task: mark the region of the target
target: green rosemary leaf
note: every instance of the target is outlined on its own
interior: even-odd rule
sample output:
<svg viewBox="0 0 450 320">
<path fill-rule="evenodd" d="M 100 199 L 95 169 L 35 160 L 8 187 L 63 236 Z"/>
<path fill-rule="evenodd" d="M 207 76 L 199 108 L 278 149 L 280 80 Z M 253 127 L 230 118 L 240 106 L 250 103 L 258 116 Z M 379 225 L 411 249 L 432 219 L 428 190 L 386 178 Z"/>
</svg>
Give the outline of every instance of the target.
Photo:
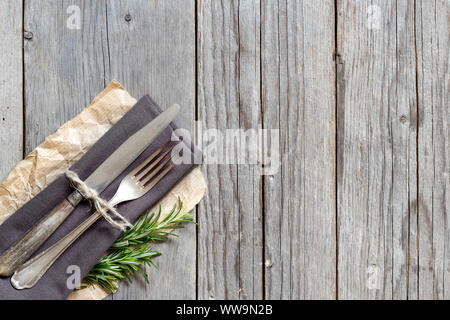
<svg viewBox="0 0 450 320">
<path fill-rule="evenodd" d="M 126 278 L 130 283 L 132 280 L 132 276 L 137 272 L 141 273 L 146 281 L 149 281 L 148 276 L 145 270 L 145 266 L 152 266 L 156 267 L 152 259 L 161 255 L 161 253 L 153 250 L 151 243 L 167 241 L 170 236 L 178 236 L 169 230 L 184 228 L 183 223 L 196 223 L 194 219 L 194 215 L 189 212 L 181 214 L 183 203 L 179 197 L 178 202 L 166 216 L 161 219 L 162 210 L 161 206 L 156 214 L 147 211 L 138 221 L 133 227 L 128 230 L 118 239 L 114 243 L 110 248 L 105 256 L 95 265 L 84 279 L 84 282 L 89 285 L 97 284 L 109 292 L 114 292 L 118 290 L 116 283 Z"/>
</svg>

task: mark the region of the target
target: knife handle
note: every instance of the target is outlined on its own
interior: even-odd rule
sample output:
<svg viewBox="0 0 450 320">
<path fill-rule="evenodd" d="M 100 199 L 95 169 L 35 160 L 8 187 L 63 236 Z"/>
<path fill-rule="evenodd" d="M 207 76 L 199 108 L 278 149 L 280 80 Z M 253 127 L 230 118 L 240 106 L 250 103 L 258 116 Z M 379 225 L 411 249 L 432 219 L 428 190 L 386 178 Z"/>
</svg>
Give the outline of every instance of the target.
<svg viewBox="0 0 450 320">
<path fill-rule="evenodd" d="M 78 191 L 74 191 L 67 199 L 65 199 L 26 233 L 22 238 L 0 256 L 0 276 L 9 276 L 13 274 L 16 269 L 20 266 L 34 253 L 38 250 L 41 246 L 53 233 L 70 214 L 76 206 L 83 198 Z"/>
</svg>

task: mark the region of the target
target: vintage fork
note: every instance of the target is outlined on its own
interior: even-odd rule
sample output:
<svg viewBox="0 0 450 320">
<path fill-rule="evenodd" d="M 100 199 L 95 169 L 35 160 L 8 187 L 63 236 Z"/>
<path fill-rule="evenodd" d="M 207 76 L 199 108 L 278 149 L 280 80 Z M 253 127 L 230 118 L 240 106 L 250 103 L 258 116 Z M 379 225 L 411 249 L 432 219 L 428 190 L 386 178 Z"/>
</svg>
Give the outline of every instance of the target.
<svg viewBox="0 0 450 320">
<path fill-rule="evenodd" d="M 109 202 L 113 206 L 123 202 L 137 199 L 143 196 L 153 188 L 175 165 L 173 160 L 167 167 L 166 165 L 172 158 L 171 152 L 175 144 L 166 149 L 170 142 L 170 140 L 152 154 L 140 165 L 126 176 L 122 180 L 116 193 Z M 12 277 L 11 282 L 16 289 L 21 289 L 32 288 L 67 248 L 76 240 L 95 222 L 102 216 L 99 212 L 95 212 L 82 223 L 54 245 L 35 257 L 31 259 L 18 268 Z M 156 160 L 152 161 L 157 156 Z"/>
</svg>

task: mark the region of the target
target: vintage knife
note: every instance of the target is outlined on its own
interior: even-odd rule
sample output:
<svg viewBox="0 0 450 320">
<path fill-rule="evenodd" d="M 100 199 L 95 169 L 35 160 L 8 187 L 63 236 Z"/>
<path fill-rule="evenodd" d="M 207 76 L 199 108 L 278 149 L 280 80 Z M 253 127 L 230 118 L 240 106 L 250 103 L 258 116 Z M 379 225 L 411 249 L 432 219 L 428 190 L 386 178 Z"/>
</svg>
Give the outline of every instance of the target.
<svg viewBox="0 0 450 320">
<path fill-rule="evenodd" d="M 109 156 L 84 182 L 90 187 L 100 193 L 121 173 L 128 167 L 169 124 L 173 121 L 180 110 L 179 105 L 173 105 L 140 130 L 130 137 Z M 0 256 L 0 276 L 10 276 L 22 264 L 42 245 L 70 214 L 81 201 L 83 197 L 79 192 L 75 190 L 46 216 L 34 226 L 17 242 Z"/>
</svg>

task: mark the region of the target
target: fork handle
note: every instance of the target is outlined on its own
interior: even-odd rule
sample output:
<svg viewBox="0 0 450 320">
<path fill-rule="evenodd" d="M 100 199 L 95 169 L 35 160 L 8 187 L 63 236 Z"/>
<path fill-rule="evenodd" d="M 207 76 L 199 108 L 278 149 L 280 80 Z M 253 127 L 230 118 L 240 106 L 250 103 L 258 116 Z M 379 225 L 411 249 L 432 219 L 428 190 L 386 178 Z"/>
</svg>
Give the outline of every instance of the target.
<svg viewBox="0 0 450 320">
<path fill-rule="evenodd" d="M 41 247 L 41 246 L 53 233 L 70 214 L 74 208 L 82 199 L 81 195 L 75 190 L 67 199 L 65 199 L 26 233 L 22 238 L 0 256 L 0 276 L 9 276 L 35 252 Z"/>
<path fill-rule="evenodd" d="M 11 279 L 11 283 L 15 288 L 20 290 L 34 287 L 47 271 L 68 247 L 72 244 L 91 226 L 102 216 L 99 212 L 95 212 L 69 233 L 52 246 L 35 257 L 31 259 L 18 268 Z M 123 201 L 117 197 L 117 192 L 116 194 L 109 202 L 113 207 Z"/>
<path fill-rule="evenodd" d="M 90 216 L 77 227 L 59 241 L 49 248 L 24 264 L 18 269 L 16 271 L 11 279 L 11 284 L 17 289 L 21 289 L 32 288 L 42 277 L 46 272 L 67 248 L 76 240 L 93 224 L 101 217 L 100 213 L 96 212 Z"/>
</svg>

